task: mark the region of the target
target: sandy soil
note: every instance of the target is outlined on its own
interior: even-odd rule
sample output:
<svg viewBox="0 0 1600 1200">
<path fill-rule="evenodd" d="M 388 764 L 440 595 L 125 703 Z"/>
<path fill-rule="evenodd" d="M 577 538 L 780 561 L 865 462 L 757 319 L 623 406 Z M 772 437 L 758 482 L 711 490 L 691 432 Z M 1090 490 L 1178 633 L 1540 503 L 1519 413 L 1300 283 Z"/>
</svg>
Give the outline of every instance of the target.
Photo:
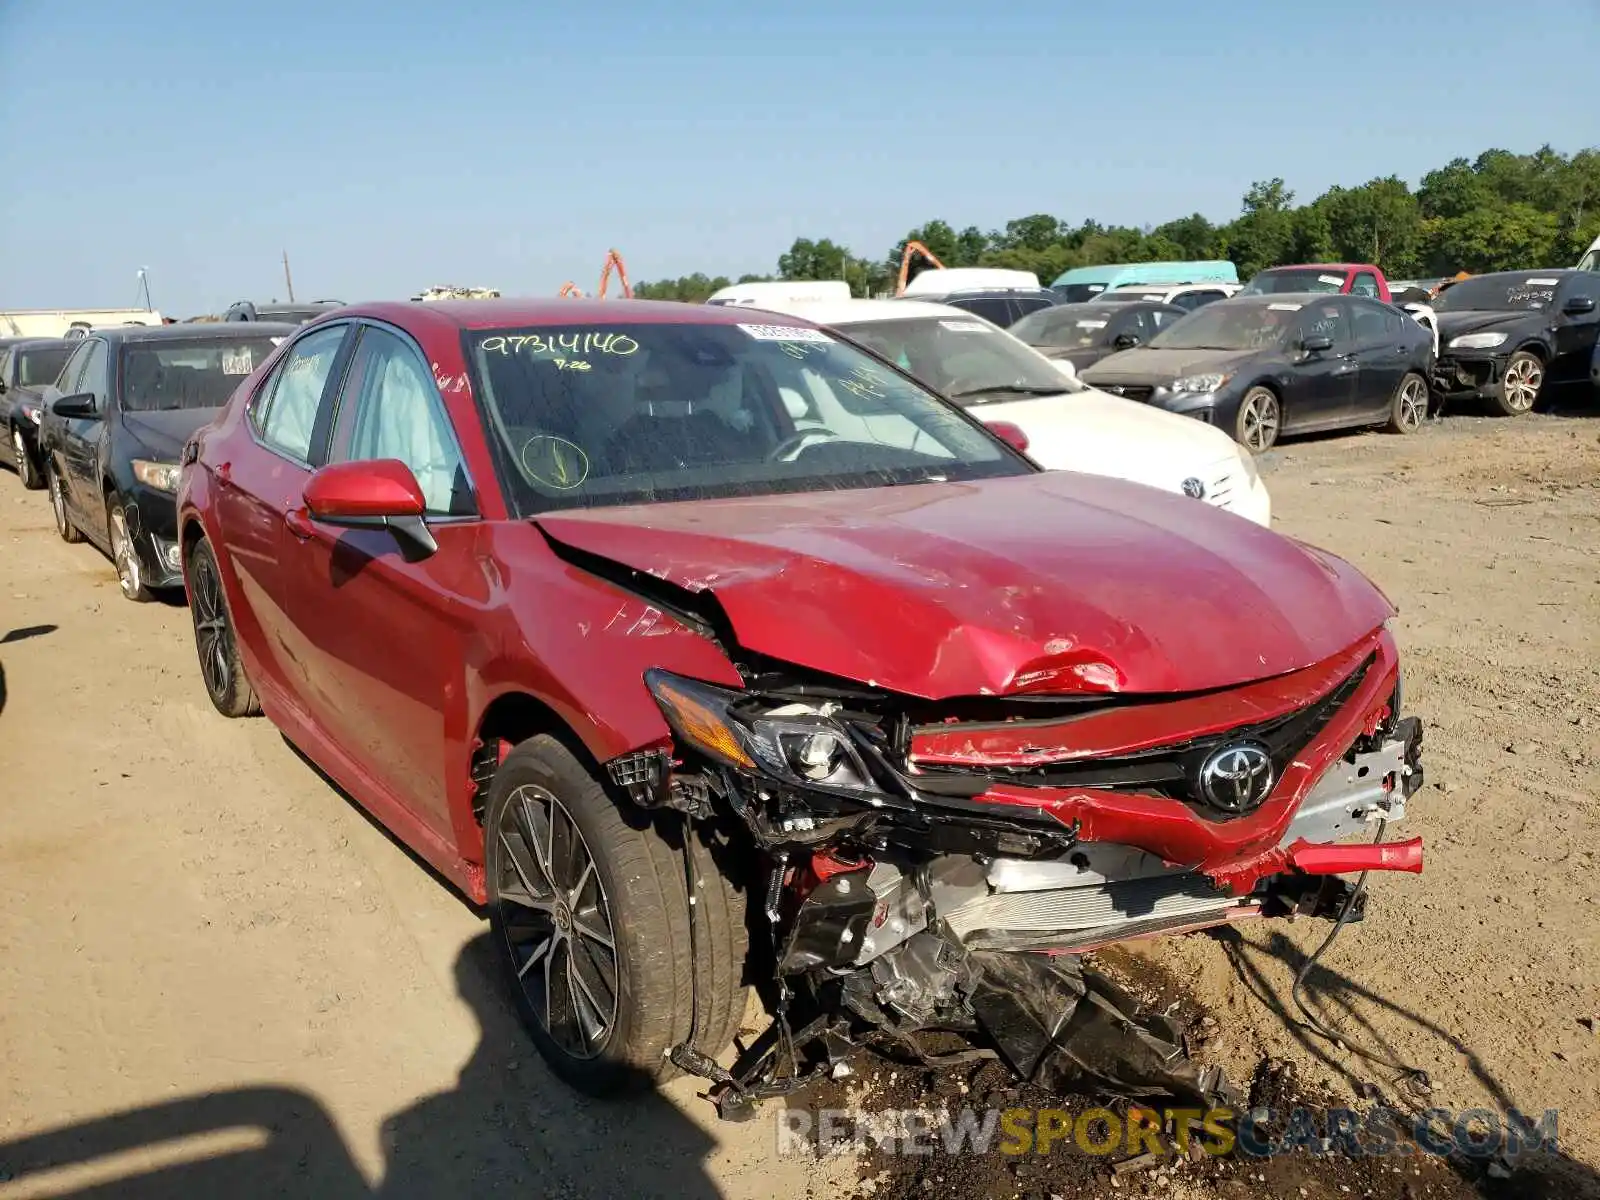
<svg viewBox="0 0 1600 1200">
<path fill-rule="evenodd" d="M 832 1196 L 852 1190 L 861 1172 L 851 1159 L 778 1158 L 773 1123 L 720 1124 L 684 1081 L 658 1100 L 626 1108 L 581 1100 L 552 1080 L 493 986 L 479 917 L 337 793 L 263 721 L 226 722 L 211 711 L 196 670 L 187 611 L 172 604 L 128 605 L 101 555 L 56 539 L 44 497 L 0 476 L 0 656 L 7 691 L 0 729 L 0 1200 L 108 1188 L 104 1194 L 414 1196 L 522 1191 L 555 1196 Z M 1315 1165 L 1293 1176 L 1232 1170 L 1112 1177 L 1106 1170 L 882 1178 L 877 1192 L 964 1195 L 1389 1196 L 1600 1193 L 1600 967 L 1595 920 L 1600 881 L 1600 421 L 1541 416 L 1512 422 L 1451 418 L 1407 439 L 1370 435 L 1294 443 L 1265 462 L 1281 529 L 1349 556 L 1398 602 L 1411 708 L 1426 718 L 1428 782 L 1400 830 L 1428 839 L 1425 874 L 1374 876 L 1367 921 L 1347 930 L 1312 977 L 1313 1008 L 1355 1040 L 1429 1073 L 1434 1105 L 1560 1109 L 1561 1171 L 1505 1186 L 1401 1169 L 1359 1176 Z M 1328 929 L 1323 923 L 1242 927 L 1235 935 L 1159 943 L 1149 952 L 1171 980 L 1218 1019 L 1205 1053 L 1247 1083 L 1268 1057 L 1295 1061 L 1306 1086 L 1349 1101 L 1368 1082 L 1395 1093 L 1394 1075 L 1286 1025 L 1293 971 Z"/>
</svg>

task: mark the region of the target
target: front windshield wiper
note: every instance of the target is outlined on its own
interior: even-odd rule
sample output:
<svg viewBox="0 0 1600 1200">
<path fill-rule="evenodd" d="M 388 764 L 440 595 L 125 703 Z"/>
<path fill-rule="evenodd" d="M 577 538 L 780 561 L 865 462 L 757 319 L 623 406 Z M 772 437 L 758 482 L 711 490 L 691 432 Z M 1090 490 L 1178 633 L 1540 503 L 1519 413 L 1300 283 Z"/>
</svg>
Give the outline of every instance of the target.
<svg viewBox="0 0 1600 1200">
<path fill-rule="evenodd" d="M 968 399 L 991 395 L 1006 394 L 1014 394 L 1044 396 L 1061 394 L 1069 390 L 1064 381 L 1063 386 L 1022 384 L 994 385 L 947 393 L 948 398 L 953 400 Z"/>
</svg>

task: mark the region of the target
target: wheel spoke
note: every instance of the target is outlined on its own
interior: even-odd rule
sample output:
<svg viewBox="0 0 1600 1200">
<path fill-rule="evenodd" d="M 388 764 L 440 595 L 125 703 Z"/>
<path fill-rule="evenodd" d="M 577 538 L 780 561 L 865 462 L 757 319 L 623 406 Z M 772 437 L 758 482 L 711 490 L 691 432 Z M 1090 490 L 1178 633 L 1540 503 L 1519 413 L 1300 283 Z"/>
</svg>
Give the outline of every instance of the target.
<svg viewBox="0 0 1600 1200">
<path fill-rule="evenodd" d="M 524 791 L 517 798 L 519 825 L 527 845 L 531 850 L 539 872 L 547 886 L 553 889 L 554 881 L 551 869 L 550 835 L 551 815 L 549 809 L 534 803 Z"/>
<path fill-rule="evenodd" d="M 581 937 L 604 947 L 614 953 L 615 947 L 609 932 L 603 932 L 574 917 L 573 926 L 574 933 Z"/>
<path fill-rule="evenodd" d="M 605 1030 L 604 1008 L 596 998 L 577 966 L 576 957 L 568 947 L 566 972 L 569 996 L 573 1002 L 573 1016 L 585 1043 L 590 1044 L 598 1040 Z"/>
<path fill-rule="evenodd" d="M 534 877 L 540 873 L 539 868 L 529 857 L 526 847 L 518 845 L 503 831 L 500 835 L 501 844 L 522 887 L 527 900 L 522 906 L 547 911 L 553 910 L 553 900 L 546 894 L 548 889 L 534 886 Z M 502 886 L 502 897 L 521 903 L 519 898 L 504 891 Z"/>
<path fill-rule="evenodd" d="M 528 958 L 519 969 L 517 973 L 519 979 L 523 978 L 532 967 L 553 951 L 556 939 L 553 934 L 547 936 L 535 946 Z"/>
</svg>

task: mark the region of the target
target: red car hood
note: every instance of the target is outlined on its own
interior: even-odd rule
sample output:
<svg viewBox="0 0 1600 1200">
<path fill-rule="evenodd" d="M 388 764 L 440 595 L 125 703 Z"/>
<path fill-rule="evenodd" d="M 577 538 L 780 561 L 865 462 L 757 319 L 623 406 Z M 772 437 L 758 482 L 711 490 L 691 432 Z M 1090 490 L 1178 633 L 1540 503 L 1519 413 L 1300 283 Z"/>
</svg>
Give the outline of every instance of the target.
<svg viewBox="0 0 1600 1200">
<path fill-rule="evenodd" d="M 710 591 L 726 612 L 740 645 L 762 655 L 897 692 L 932 699 L 985 694 L 1195 691 L 1230 686 L 1308 667 L 1349 646 L 1393 615 L 1389 602 L 1349 564 L 1195 500 L 1125 482 L 1065 472 L 991 480 L 576 511 L 537 518 L 549 538 L 695 591 Z"/>
</svg>

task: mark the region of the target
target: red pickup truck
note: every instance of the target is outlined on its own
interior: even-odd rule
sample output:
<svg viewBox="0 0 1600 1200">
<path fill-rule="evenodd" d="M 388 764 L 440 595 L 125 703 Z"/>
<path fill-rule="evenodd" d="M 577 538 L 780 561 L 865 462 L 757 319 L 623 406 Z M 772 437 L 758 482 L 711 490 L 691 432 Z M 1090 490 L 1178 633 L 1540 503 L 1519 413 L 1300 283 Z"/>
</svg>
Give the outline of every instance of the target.
<svg viewBox="0 0 1600 1200">
<path fill-rule="evenodd" d="M 1240 293 L 1246 295 L 1259 294 L 1317 292 L 1363 295 L 1388 303 L 1393 301 L 1386 277 L 1379 268 L 1370 264 L 1291 264 L 1270 268 L 1257 273 Z"/>
</svg>

